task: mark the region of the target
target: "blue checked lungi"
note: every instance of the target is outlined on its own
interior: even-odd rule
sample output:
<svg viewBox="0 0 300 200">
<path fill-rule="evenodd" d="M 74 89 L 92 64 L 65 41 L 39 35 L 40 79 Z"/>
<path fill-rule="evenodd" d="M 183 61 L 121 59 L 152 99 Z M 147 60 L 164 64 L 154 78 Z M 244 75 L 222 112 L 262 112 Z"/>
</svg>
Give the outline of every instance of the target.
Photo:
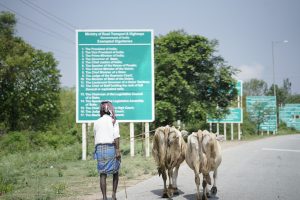
<svg viewBox="0 0 300 200">
<path fill-rule="evenodd" d="M 98 173 L 101 174 L 101 173 L 108 174 L 113 174 L 119 171 L 121 161 L 116 159 L 115 157 L 116 155 L 115 148 L 114 144 L 97 144 L 95 148 L 95 153 L 94 157 L 97 161 L 97 165 Z"/>
</svg>

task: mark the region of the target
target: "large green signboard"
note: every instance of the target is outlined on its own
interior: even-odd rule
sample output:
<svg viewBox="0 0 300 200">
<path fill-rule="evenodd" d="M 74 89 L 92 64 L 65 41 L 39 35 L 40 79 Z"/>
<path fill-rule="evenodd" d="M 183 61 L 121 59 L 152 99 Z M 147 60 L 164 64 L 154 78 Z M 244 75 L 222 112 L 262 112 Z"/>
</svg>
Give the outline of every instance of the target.
<svg viewBox="0 0 300 200">
<path fill-rule="evenodd" d="M 279 114 L 280 120 L 281 120 L 286 123 L 288 127 L 292 127 L 300 131 L 300 104 L 286 104 L 285 106 L 280 108 Z"/>
<path fill-rule="evenodd" d="M 121 122 L 132 122 L 136 121 L 143 122 L 150 122 L 154 120 L 154 41 L 153 30 L 76 30 L 76 37 L 77 80 L 76 85 L 76 120 L 78 123 L 93 122 L 99 118 L 99 105 L 101 101 L 108 100 L 112 102 L 115 108 L 117 118 Z"/>
<path fill-rule="evenodd" d="M 222 118 L 218 119 L 212 118 L 207 118 L 207 123 L 243 123 L 243 112 L 242 108 L 229 108 L 229 114 L 228 114 Z"/>
<path fill-rule="evenodd" d="M 265 131 L 276 131 L 277 129 L 277 124 L 276 103 L 276 97 L 274 96 L 247 96 L 246 99 L 246 109 L 249 114 L 250 120 L 254 121 L 258 121 L 262 120 L 264 122 L 260 124 L 260 130 Z"/>
</svg>

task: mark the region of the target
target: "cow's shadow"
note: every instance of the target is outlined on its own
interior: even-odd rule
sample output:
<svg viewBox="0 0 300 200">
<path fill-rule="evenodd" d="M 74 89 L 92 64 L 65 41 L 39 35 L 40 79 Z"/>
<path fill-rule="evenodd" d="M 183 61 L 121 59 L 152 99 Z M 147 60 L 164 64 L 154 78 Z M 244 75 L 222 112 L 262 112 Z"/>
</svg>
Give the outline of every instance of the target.
<svg viewBox="0 0 300 200">
<path fill-rule="evenodd" d="M 152 190 L 151 192 L 156 195 L 161 197 L 163 193 L 163 190 L 162 189 L 158 189 L 156 190 Z M 178 192 L 179 194 L 172 196 L 175 197 L 185 194 L 184 193 L 184 192 L 179 189 L 178 188 Z M 171 200 L 172 198 L 173 197 L 169 198 L 164 198 L 167 199 Z"/>
<path fill-rule="evenodd" d="M 196 198 L 196 194 L 187 194 L 183 196 L 184 199 L 189 200 L 195 200 Z M 212 200 L 217 200 L 220 198 L 216 196 L 213 196 L 207 199 Z"/>
<path fill-rule="evenodd" d="M 178 190 L 179 194 L 178 195 L 174 195 L 173 197 L 181 196 L 181 194 L 183 198 L 187 200 L 194 200 L 196 199 L 196 195 L 195 193 L 193 194 L 186 194 L 182 191 L 179 188 Z M 152 190 L 151 192 L 156 195 L 161 197 L 163 192 L 163 190 L 162 189 L 158 189 L 156 190 Z M 207 199 L 211 200 L 219 200 L 219 197 L 215 196 L 213 196 Z M 172 200 L 172 197 L 170 198 L 166 198 L 165 199 Z M 163 198 L 161 198 L 163 199 L 165 198 Z"/>
</svg>

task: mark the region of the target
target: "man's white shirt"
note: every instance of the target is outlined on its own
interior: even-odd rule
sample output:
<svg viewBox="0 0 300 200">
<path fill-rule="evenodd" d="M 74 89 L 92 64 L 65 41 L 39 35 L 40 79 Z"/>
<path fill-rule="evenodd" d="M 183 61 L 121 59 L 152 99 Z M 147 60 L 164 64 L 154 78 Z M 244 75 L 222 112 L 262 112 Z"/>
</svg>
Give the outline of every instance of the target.
<svg viewBox="0 0 300 200">
<path fill-rule="evenodd" d="M 113 120 L 110 116 L 105 114 L 94 123 L 94 131 L 95 145 L 100 144 L 109 143 L 113 143 L 116 138 L 120 137 L 119 130 L 119 125 L 117 121 L 113 125 Z"/>
</svg>

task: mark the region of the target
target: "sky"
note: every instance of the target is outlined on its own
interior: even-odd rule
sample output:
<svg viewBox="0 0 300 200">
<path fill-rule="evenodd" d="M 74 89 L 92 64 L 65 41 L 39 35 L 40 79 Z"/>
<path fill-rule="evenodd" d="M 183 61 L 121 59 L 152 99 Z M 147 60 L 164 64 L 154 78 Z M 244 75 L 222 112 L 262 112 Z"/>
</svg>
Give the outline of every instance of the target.
<svg viewBox="0 0 300 200">
<path fill-rule="evenodd" d="M 10 11 L 16 14 L 17 21 L 16 34 L 36 48 L 48 52 L 52 52 L 59 63 L 58 67 L 62 73 L 61 82 L 62 86 L 72 87 L 76 85 L 76 29 L 153 29 L 155 36 L 165 35 L 171 31 L 183 29 L 186 33 L 193 35 L 202 35 L 210 40 L 214 39 L 218 40 L 217 54 L 222 56 L 228 64 L 240 70 L 236 78 L 245 82 L 253 78 L 264 80 L 270 87 L 273 82 L 273 70 L 275 75 L 275 83 L 282 87 L 283 80 L 288 78 L 292 84 L 292 94 L 300 94 L 300 0 L 294 0 L 180 0 L 76 0 L 0 0 L 0 11 Z M 272 60 L 274 54 L 274 68 Z M 272 55 L 272 42 L 274 47 Z"/>
</svg>

